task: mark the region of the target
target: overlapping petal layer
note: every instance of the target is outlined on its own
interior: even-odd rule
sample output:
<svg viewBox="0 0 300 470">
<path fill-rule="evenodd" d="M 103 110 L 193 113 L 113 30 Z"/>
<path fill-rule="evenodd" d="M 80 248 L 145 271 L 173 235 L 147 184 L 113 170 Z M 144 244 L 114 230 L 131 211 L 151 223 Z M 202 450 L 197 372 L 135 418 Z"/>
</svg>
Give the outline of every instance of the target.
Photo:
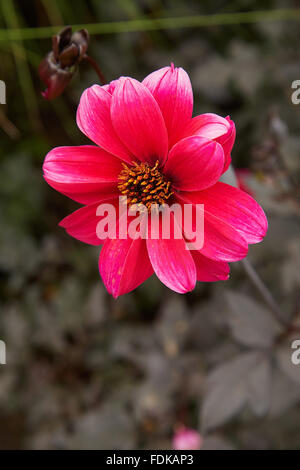
<svg viewBox="0 0 300 470">
<path fill-rule="evenodd" d="M 200 252 L 196 251 L 192 251 L 191 253 L 195 263 L 197 275 L 197 281 L 206 282 L 213 282 L 223 280 L 228 280 L 229 276 L 230 269 L 228 263 L 219 261 L 215 261 L 203 256 Z"/>
<path fill-rule="evenodd" d="M 189 136 L 196 135 L 217 141 L 222 146 L 224 153 L 224 164 L 223 173 L 227 170 L 231 161 L 231 152 L 236 136 L 236 132 L 234 122 L 228 117 L 224 118 L 212 113 L 205 113 L 197 116 L 191 119 L 186 126 L 182 128 L 182 132 L 181 139 Z"/>
<path fill-rule="evenodd" d="M 132 239 L 128 238 L 124 240 L 120 239 L 107 239 L 104 244 L 100 254 L 99 263 L 99 270 L 104 283 L 108 291 L 115 298 L 133 290 L 150 277 L 153 273 L 153 269 L 150 263 L 146 246 L 146 240 L 139 238 Z"/>
<path fill-rule="evenodd" d="M 196 267 L 190 251 L 186 248 L 186 243 L 183 237 L 176 239 L 174 235 L 175 230 L 174 228 L 177 222 L 172 213 L 170 215 L 170 224 L 173 229 L 169 239 L 164 239 L 162 236 L 160 226 L 159 229 L 160 233 L 156 240 L 154 237 L 147 239 L 147 247 L 150 260 L 157 277 L 169 288 L 179 293 L 184 293 L 194 289 L 196 281 Z"/>
<path fill-rule="evenodd" d="M 138 160 L 154 164 L 158 159 L 162 164 L 166 160 L 168 148 L 168 138 L 165 123 L 159 107 L 151 92 L 142 84 L 136 80 L 129 78 L 124 78 L 119 80 L 115 87 L 112 97 L 111 110 L 111 117 L 115 131 L 126 146 Z"/>
<path fill-rule="evenodd" d="M 171 179 L 173 187 L 179 190 L 188 191 L 195 191 L 209 187 L 216 183 L 222 174 L 224 163 L 224 154 L 221 145 L 216 142 L 210 140 L 203 137 L 196 136 L 192 136 L 181 140 L 173 147 L 169 153 L 168 159 L 164 168 L 165 175 Z"/>
<path fill-rule="evenodd" d="M 259 243 L 264 237 L 267 231 L 268 225 L 266 216 L 260 205 L 248 194 L 241 190 L 224 183 L 218 182 L 213 186 L 203 191 L 187 193 L 182 193 L 180 197 L 194 204 L 204 204 L 205 212 L 205 219 L 209 220 L 216 223 L 222 224 L 224 223 L 231 227 L 241 234 L 248 244 Z"/>
<path fill-rule="evenodd" d="M 99 202 L 82 207 L 61 220 L 59 225 L 65 229 L 68 234 L 85 243 L 93 245 L 99 245 L 103 244 L 107 237 L 105 232 L 101 238 L 99 231 L 97 228 L 99 221 L 105 217 L 105 214 L 100 217 L 97 214 L 97 209 L 99 206 Z M 112 204 L 115 208 L 117 213 L 118 198 L 117 195 L 115 199 L 108 199 L 104 204 Z"/>
<path fill-rule="evenodd" d="M 206 113 L 197 116 L 191 119 L 186 126 L 187 127 L 182 127 L 183 131 L 181 138 L 182 138 L 194 135 L 198 135 L 205 138 L 210 139 L 215 139 L 223 135 L 227 134 L 230 128 L 229 122 L 224 118 L 215 114 L 211 113 Z"/>
<path fill-rule="evenodd" d="M 193 95 L 192 88 L 188 74 L 181 68 L 176 68 L 172 65 L 171 67 L 165 67 L 152 73 L 145 78 L 142 83 L 149 89 L 159 105 L 168 131 L 169 143 L 169 149 L 178 141 L 182 132 L 182 128 L 188 123 L 192 116 L 193 106 Z"/>
<path fill-rule="evenodd" d="M 77 125 L 84 134 L 103 149 L 112 154 L 119 157 L 128 162 L 132 161 L 131 153 L 120 140 L 113 126 L 110 114 L 112 95 L 102 87 L 98 85 L 94 85 L 84 91 L 81 97 L 77 112 Z"/>
<path fill-rule="evenodd" d="M 248 254 L 248 243 L 235 227 L 216 217 L 212 214 L 206 211 L 205 205 L 204 208 L 203 214 L 204 220 L 204 242 L 203 246 L 200 250 L 201 254 L 213 260 L 229 262 L 243 259 Z M 199 197 L 200 191 L 198 194 L 195 192 L 186 192 L 176 196 L 178 200 L 181 204 L 193 204 L 193 209 L 192 226 L 194 232 L 196 227 L 195 223 L 196 219 L 196 205 L 202 203 Z M 200 207 L 198 217 L 201 216 L 202 209 Z"/>
</svg>

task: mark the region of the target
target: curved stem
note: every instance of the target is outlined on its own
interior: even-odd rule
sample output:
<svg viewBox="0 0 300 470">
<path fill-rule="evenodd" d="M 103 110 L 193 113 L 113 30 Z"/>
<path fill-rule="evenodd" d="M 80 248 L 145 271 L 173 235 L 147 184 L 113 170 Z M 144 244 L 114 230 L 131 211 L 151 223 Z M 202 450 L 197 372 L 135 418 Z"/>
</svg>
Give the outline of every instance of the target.
<svg viewBox="0 0 300 470">
<path fill-rule="evenodd" d="M 249 278 L 260 293 L 266 303 L 274 314 L 275 314 L 277 319 L 282 325 L 286 326 L 283 320 L 284 316 L 281 309 L 273 297 L 271 293 L 262 280 L 248 259 L 243 259 L 242 263 L 247 274 Z"/>
<path fill-rule="evenodd" d="M 105 77 L 95 60 L 86 54 L 83 57 L 83 59 L 87 61 L 93 67 L 97 74 L 100 80 L 101 85 L 105 85 L 107 82 Z"/>
</svg>

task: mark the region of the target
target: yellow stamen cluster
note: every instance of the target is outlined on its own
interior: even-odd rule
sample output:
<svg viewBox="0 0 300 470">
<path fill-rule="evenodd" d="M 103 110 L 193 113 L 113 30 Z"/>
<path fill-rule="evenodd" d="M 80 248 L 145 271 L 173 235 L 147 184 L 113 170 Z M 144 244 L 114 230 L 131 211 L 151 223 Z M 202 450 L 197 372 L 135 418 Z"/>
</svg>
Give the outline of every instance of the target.
<svg viewBox="0 0 300 470">
<path fill-rule="evenodd" d="M 142 204 L 150 211 L 152 205 L 161 205 L 165 203 L 173 193 L 171 189 L 171 183 L 165 179 L 164 175 L 159 170 L 159 163 L 158 160 L 152 168 L 146 163 L 138 163 L 134 162 L 132 167 L 123 163 L 123 168 L 118 177 L 118 188 L 122 194 L 127 197 L 127 202 L 129 206 Z"/>
</svg>

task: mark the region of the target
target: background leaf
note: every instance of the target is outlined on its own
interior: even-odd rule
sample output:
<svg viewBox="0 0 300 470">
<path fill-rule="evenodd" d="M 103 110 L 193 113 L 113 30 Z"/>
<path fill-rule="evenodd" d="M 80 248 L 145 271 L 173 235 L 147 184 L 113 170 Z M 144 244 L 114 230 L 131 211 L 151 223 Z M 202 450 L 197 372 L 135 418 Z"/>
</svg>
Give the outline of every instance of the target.
<svg viewBox="0 0 300 470">
<path fill-rule="evenodd" d="M 248 352 L 241 355 L 219 366 L 208 374 L 206 392 L 203 401 L 201 416 L 201 422 L 203 431 L 209 430 L 226 423 L 228 421 L 239 412 L 248 401 L 255 413 L 260 415 L 265 412 L 268 406 L 268 402 L 270 385 L 270 371 L 267 359 L 264 354 L 256 352 Z M 256 382 L 260 378 L 260 384 Z M 259 400 L 259 404 L 255 403 Z"/>
<path fill-rule="evenodd" d="M 266 307 L 244 294 L 230 291 L 225 294 L 226 295 L 229 307 L 228 316 L 228 323 L 231 329 L 233 336 L 237 341 L 246 346 L 268 348 L 273 344 L 274 340 L 281 330 L 279 323 L 275 319 Z"/>
</svg>

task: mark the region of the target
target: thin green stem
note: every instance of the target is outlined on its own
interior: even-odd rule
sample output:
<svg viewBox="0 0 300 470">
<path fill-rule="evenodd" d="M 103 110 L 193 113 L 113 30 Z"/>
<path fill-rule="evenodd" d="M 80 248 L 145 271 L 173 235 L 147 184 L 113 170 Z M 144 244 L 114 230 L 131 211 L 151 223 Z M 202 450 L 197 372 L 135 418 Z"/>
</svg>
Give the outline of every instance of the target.
<svg viewBox="0 0 300 470">
<path fill-rule="evenodd" d="M 269 10 L 229 13 L 224 13 L 209 15 L 201 15 L 166 18 L 144 18 L 125 21 L 96 23 L 88 24 L 78 24 L 72 25 L 74 30 L 85 28 L 92 34 L 108 34 L 168 29 L 191 28 L 210 26 L 232 25 L 249 23 L 253 23 L 275 21 L 300 21 L 300 9 L 279 9 L 275 10 Z M 37 39 L 48 38 L 59 31 L 64 25 L 32 28 L 26 28 L 0 29 L 0 41 L 21 40 Z"/>
</svg>

